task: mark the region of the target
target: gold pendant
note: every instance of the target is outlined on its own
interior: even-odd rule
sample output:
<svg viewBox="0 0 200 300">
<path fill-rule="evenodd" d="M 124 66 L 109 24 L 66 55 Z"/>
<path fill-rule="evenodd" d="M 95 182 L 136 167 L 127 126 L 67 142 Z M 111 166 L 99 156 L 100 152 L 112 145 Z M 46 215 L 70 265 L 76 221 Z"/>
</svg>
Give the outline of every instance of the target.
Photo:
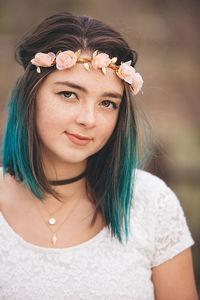
<svg viewBox="0 0 200 300">
<path fill-rule="evenodd" d="M 57 239 L 56 235 L 54 234 L 53 233 L 52 240 L 51 239 L 53 246 L 55 246 Z"/>
</svg>

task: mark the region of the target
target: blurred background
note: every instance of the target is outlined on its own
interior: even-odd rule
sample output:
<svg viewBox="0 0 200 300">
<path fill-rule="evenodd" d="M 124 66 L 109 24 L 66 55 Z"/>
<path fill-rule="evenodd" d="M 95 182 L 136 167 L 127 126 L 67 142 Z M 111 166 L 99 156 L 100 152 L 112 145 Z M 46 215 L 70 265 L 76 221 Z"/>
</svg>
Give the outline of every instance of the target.
<svg viewBox="0 0 200 300">
<path fill-rule="evenodd" d="M 87 15 L 100 19 L 118 30 L 129 43 L 131 47 L 138 52 L 139 58 L 136 67 L 137 71 L 141 73 L 144 79 L 143 93 L 136 96 L 137 104 L 144 112 L 152 128 L 154 144 L 154 155 L 147 164 L 146 169 L 164 179 L 175 192 L 181 201 L 189 226 L 196 243 L 192 248 L 196 282 L 200 290 L 200 172 L 200 59 L 200 0 L 194 0 L 80 0 L 50 0 L 46 1 L 34 0 L 5 1 L 0 0 L 0 141 L 1 141 L 8 114 L 4 111 L 9 98 L 9 91 L 23 70 L 14 60 L 14 50 L 19 38 L 44 18 L 52 14 L 63 11 Z"/>
</svg>

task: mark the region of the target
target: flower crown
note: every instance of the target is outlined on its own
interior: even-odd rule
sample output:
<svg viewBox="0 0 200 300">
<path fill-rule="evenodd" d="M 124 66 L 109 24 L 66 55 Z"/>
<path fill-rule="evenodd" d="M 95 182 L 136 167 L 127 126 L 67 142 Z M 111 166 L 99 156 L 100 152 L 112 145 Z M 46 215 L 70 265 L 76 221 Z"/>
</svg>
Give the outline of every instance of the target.
<svg viewBox="0 0 200 300">
<path fill-rule="evenodd" d="M 67 69 L 73 67 L 77 63 L 82 63 L 87 71 L 90 71 L 90 67 L 89 63 L 91 63 L 94 69 L 101 69 L 104 74 L 106 74 L 106 67 L 112 68 L 116 73 L 119 78 L 130 84 L 133 94 L 136 95 L 141 89 L 143 84 L 143 80 L 141 75 L 134 70 L 136 69 L 131 66 L 131 61 L 124 62 L 119 66 L 115 64 L 117 61 L 117 57 L 109 58 L 108 54 L 104 53 L 98 53 L 98 49 L 93 53 L 92 58 L 80 58 L 81 50 L 74 52 L 70 50 L 65 51 L 60 51 L 55 54 L 52 52 L 47 53 L 47 54 L 39 52 L 35 56 L 30 62 L 37 67 L 37 73 L 41 73 L 40 67 L 50 67 L 56 65 L 57 70 L 62 70 Z"/>
</svg>

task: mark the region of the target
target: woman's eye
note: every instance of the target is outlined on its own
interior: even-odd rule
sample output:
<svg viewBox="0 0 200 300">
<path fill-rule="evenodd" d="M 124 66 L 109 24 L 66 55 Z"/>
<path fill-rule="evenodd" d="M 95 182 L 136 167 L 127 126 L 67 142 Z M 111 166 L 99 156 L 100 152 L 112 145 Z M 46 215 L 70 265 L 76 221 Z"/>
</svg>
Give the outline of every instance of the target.
<svg viewBox="0 0 200 300">
<path fill-rule="evenodd" d="M 77 95 L 75 93 L 68 91 L 63 91 L 58 93 L 58 94 L 62 95 L 66 98 L 69 99 L 73 99 L 77 98 Z"/>
<path fill-rule="evenodd" d="M 102 100 L 102 105 L 110 109 L 116 109 L 117 107 L 117 105 L 113 102 L 109 100 L 104 100 L 103 102 Z"/>
</svg>

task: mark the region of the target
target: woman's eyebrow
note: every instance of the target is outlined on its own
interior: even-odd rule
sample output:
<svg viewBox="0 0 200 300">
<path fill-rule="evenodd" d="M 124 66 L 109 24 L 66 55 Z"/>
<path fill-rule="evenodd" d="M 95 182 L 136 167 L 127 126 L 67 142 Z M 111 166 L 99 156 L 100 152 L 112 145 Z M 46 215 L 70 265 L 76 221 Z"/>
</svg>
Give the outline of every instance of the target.
<svg viewBox="0 0 200 300">
<path fill-rule="evenodd" d="M 67 81 L 62 81 L 58 82 L 53 83 L 59 85 L 64 85 L 69 87 L 77 89 L 85 93 L 86 94 L 88 94 L 88 90 L 84 87 L 74 83 Z M 122 95 L 120 93 L 114 92 L 105 92 L 100 96 L 105 97 L 109 97 L 118 99 L 122 99 Z"/>
<path fill-rule="evenodd" d="M 122 99 L 123 94 L 122 96 L 120 93 L 114 92 L 106 92 L 102 94 L 102 97 L 109 97 L 118 99 Z"/>
<path fill-rule="evenodd" d="M 77 89 L 87 94 L 88 94 L 88 90 L 85 88 L 81 86 L 68 81 L 63 81 L 59 82 L 55 82 L 54 84 L 66 85 L 66 86 Z"/>
</svg>

